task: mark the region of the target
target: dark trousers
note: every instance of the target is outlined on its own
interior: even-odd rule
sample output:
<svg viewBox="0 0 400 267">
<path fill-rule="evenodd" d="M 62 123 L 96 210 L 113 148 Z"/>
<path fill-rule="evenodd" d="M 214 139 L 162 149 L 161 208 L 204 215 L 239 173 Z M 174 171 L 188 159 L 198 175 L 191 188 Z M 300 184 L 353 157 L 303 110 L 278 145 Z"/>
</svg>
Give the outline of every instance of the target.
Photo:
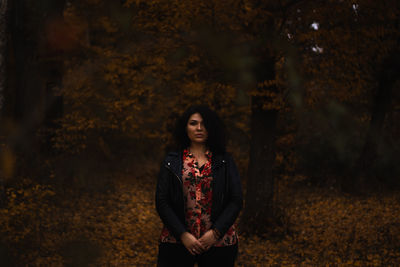
<svg viewBox="0 0 400 267">
<path fill-rule="evenodd" d="M 207 251 L 199 255 L 194 256 L 189 253 L 185 247 L 181 244 L 164 243 L 160 243 L 159 248 L 157 267 L 192 267 L 196 262 L 199 267 L 233 267 L 237 256 L 238 250 L 238 245 L 236 244 L 231 246 L 221 247 L 212 247 Z"/>
</svg>

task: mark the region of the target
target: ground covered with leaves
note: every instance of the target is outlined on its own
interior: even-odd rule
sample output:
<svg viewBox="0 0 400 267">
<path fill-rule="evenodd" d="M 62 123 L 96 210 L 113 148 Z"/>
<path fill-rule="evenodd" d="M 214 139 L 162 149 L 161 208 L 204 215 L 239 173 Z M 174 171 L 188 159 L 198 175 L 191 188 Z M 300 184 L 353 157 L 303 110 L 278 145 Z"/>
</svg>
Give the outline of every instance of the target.
<svg viewBox="0 0 400 267">
<path fill-rule="evenodd" d="M 51 186 L 37 184 L 28 179 L 24 179 L 6 192 L 6 200 L 0 210 L 0 227 L 1 247 L 2 263 L 18 266 L 155 266 L 157 251 L 157 241 L 162 225 L 155 211 L 154 198 L 155 181 L 144 177 L 130 181 L 130 176 L 117 179 L 109 191 L 87 193 L 65 192 L 61 194 Z M 400 193 L 377 194 L 366 197 L 356 197 L 325 189 L 316 189 L 311 187 L 293 188 L 288 187 L 278 195 L 285 220 L 286 234 L 273 238 L 241 234 L 237 266 L 396 266 L 400 263 Z"/>
</svg>

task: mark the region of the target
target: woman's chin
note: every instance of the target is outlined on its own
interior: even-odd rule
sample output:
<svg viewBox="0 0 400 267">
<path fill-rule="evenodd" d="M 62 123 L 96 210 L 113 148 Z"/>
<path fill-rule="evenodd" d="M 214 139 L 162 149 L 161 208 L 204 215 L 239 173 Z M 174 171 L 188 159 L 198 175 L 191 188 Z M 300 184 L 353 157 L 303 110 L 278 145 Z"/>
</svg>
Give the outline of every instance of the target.
<svg viewBox="0 0 400 267">
<path fill-rule="evenodd" d="M 200 144 L 204 145 L 206 142 L 207 141 L 203 138 L 194 138 L 194 140 L 192 140 L 193 143 Z"/>
</svg>

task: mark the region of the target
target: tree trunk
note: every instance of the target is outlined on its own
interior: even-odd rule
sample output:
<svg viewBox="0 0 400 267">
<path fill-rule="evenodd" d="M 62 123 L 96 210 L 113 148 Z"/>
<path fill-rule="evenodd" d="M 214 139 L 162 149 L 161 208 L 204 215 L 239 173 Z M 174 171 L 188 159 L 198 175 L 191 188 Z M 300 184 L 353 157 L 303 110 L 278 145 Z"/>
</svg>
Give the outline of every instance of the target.
<svg viewBox="0 0 400 267">
<path fill-rule="evenodd" d="M 9 83 L 13 88 L 13 90 L 10 89 L 9 94 L 11 102 L 10 103 L 12 110 L 10 114 L 14 120 L 18 122 L 21 121 L 24 116 L 25 107 L 26 79 L 26 73 L 25 66 L 29 64 L 29 58 L 27 52 L 33 50 L 28 45 L 30 42 L 26 39 L 25 28 L 24 26 L 26 21 L 25 14 L 26 10 L 23 0 L 12 1 L 12 6 L 10 12 L 10 46 L 12 53 L 10 54 Z"/>
<path fill-rule="evenodd" d="M 4 97 L 6 82 L 6 58 L 7 52 L 6 54 L 7 44 L 7 30 L 6 32 L 7 24 L 7 12 L 8 8 L 7 7 L 8 1 L 6 0 L 0 0 L 0 116 L 4 115 L 3 114 L 4 101 Z"/>
<path fill-rule="evenodd" d="M 14 71 L 11 75 L 14 80 L 15 93 L 14 116 L 16 120 L 28 125 L 33 128 L 41 123 L 46 119 L 48 110 L 54 108 L 52 105 L 54 98 L 49 91 L 61 81 L 61 71 L 63 64 L 62 51 L 57 51 L 57 54 L 49 48 L 47 43 L 49 25 L 54 22 L 53 18 L 62 18 L 65 2 L 65 0 L 56 1 L 46 0 L 34 1 L 14 0 L 12 8 L 12 21 L 11 25 L 13 56 L 12 62 Z"/>
<path fill-rule="evenodd" d="M 250 156 L 247 181 L 247 187 L 245 201 L 245 208 L 243 213 L 241 229 L 249 233 L 268 233 L 276 223 L 273 212 L 274 178 L 275 140 L 277 125 L 278 110 L 270 110 L 263 108 L 263 104 L 268 103 L 268 98 L 259 96 L 253 96 L 251 104 L 251 133 Z M 275 78 L 274 63 L 274 59 L 268 59 L 259 70 L 258 68 L 257 81 L 270 80 Z M 275 90 L 275 88 L 267 88 L 271 90 Z"/>
<path fill-rule="evenodd" d="M 36 131 L 45 124 L 49 124 L 53 118 L 61 112 L 54 112 L 61 109 L 62 104 L 52 93 L 52 89 L 61 82 L 61 70 L 63 66 L 63 57 L 50 53 L 47 44 L 47 38 L 46 25 L 50 22 L 50 18 L 55 16 L 62 17 L 65 0 L 56 1 L 48 0 L 33 1 L 15 0 L 9 2 L 9 7 L 7 57 L 7 80 L 5 96 L 6 100 L 3 113 L 12 121 L 14 126 L 8 136 L 8 144 L 16 156 L 14 176 L 19 176 L 28 171 L 33 176 L 32 170 L 40 169 L 42 165 L 41 152 L 46 151 L 47 147 L 43 145 L 43 137 L 38 135 Z"/>
<path fill-rule="evenodd" d="M 400 52 L 395 52 L 388 57 L 382 64 L 383 67 L 378 76 L 378 85 L 376 94 L 373 100 L 373 105 L 370 124 L 361 154 L 357 161 L 355 168 L 358 172 L 354 187 L 356 192 L 364 192 L 375 187 L 374 180 L 376 178 L 372 171 L 374 165 L 378 156 L 378 149 L 382 139 L 382 134 L 385 118 L 390 106 L 392 95 L 392 89 L 395 83 L 399 79 L 400 71 L 399 73 L 400 65 Z"/>
</svg>

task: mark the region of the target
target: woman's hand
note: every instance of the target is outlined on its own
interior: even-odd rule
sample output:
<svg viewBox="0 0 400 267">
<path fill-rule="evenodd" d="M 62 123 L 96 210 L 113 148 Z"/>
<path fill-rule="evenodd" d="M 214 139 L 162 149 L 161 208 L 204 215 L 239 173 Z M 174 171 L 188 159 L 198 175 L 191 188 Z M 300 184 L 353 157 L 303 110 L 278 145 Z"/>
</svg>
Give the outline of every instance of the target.
<svg viewBox="0 0 400 267">
<path fill-rule="evenodd" d="M 208 230 L 199 240 L 199 241 L 205 249 L 206 250 L 207 250 L 217 243 L 218 240 L 217 240 L 213 231 L 214 230 Z"/>
<path fill-rule="evenodd" d="M 202 243 L 197 240 L 193 235 L 188 232 L 184 232 L 181 236 L 181 240 L 183 244 L 189 252 L 193 255 L 200 254 L 205 251 L 205 249 Z"/>
</svg>

